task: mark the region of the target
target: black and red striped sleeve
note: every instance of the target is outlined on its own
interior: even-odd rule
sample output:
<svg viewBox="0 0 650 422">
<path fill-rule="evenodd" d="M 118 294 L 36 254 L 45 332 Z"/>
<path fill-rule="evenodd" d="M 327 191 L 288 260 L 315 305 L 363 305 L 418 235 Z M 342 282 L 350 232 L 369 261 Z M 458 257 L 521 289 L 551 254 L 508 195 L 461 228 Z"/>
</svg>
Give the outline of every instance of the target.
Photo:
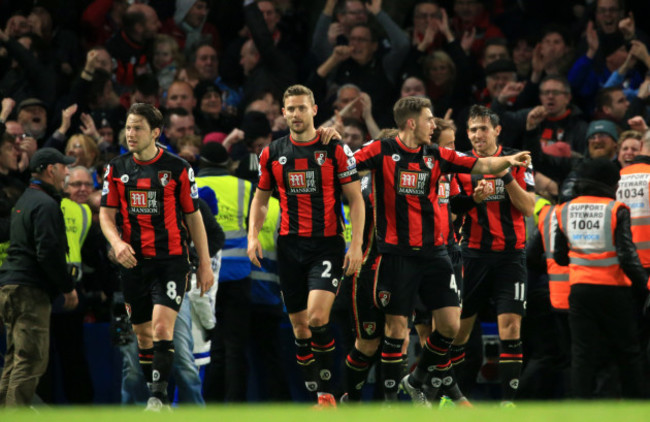
<svg viewBox="0 0 650 422">
<path fill-rule="evenodd" d="M 188 214 L 195 212 L 199 209 L 198 200 L 199 197 L 193 170 L 187 162 L 179 175 L 179 203 L 183 213 Z"/>
<path fill-rule="evenodd" d="M 118 208 L 120 204 L 120 198 L 116 183 L 115 183 L 113 175 L 114 173 L 114 165 L 108 164 L 105 171 L 102 191 L 101 202 L 101 206 L 105 207 Z"/>
<path fill-rule="evenodd" d="M 478 160 L 478 158 L 460 153 L 447 148 L 438 148 L 438 151 L 440 159 L 440 169 L 441 173 L 470 173 Z"/>
<path fill-rule="evenodd" d="M 337 175 L 341 185 L 359 180 L 355 158 L 347 145 L 337 144 L 335 148 L 336 168 Z"/>
<path fill-rule="evenodd" d="M 379 168 L 381 165 L 382 142 L 379 140 L 377 140 L 357 151 L 354 155 L 356 161 L 357 171 L 368 170 L 373 170 Z"/>
<path fill-rule="evenodd" d="M 257 187 L 262 190 L 269 191 L 273 189 L 273 176 L 270 169 L 269 160 L 270 151 L 269 146 L 265 147 L 260 155 L 259 162 L 259 181 Z"/>
</svg>

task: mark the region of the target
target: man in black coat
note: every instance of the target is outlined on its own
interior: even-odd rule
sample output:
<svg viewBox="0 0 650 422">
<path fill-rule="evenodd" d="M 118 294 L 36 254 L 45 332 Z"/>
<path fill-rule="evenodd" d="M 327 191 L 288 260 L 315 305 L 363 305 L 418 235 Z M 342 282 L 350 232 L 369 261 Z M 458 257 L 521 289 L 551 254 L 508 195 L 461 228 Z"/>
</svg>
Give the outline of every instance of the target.
<svg viewBox="0 0 650 422">
<path fill-rule="evenodd" d="M 61 193 L 68 170 L 67 165 L 73 163 L 73 159 L 52 148 L 45 148 L 36 152 L 30 162 L 32 178 L 30 185 L 19 199 L 12 211 L 10 245 L 7 258 L 0 271 L 0 320 L 4 321 L 7 337 L 7 350 L 4 369 L 0 383 L 0 406 L 28 406 L 31 402 L 40 377 L 47 368 L 49 352 L 49 334 L 51 302 L 58 294 L 63 293 L 65 309 L 73 309 L 77 306 L 78 298 L 66 264 L 67 241 L 63 215 L 60 207 Z"/>
</svg>

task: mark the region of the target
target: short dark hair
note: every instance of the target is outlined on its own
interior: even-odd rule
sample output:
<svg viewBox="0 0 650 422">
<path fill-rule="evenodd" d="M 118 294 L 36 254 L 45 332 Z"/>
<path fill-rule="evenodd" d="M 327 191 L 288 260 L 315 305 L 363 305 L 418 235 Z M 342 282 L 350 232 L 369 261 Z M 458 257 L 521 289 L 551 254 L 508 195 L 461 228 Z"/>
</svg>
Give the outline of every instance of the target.
<svg viewBox="0 0 650 422">
<path fill-rule="evenodd" d="M 206 41 L 202 41 L 192 47 L 189 57 L 190 61 L 188 62 L 193 63 L 196 61 L 197 53 L 199 49 L 206 46 L 211 48 L 216 52 L 217 56 L 217 60 L 219 60 L 219 53 L 211 43 Z"/>
<path fill-rule="evenodd" d="M 570 46 L 571 41 L 569 35 L 566 30 L 562 25 L 555 23 L 551 23 L 543 28 L 542 33 L 542 37 L 541 35 L 540 41 L 545 37 L 550 34 L 555 33 L 559 34 L 562 38 L 566 46 Z"/>
<path fill-rule="evenodd" d="M 559 75 L 547 75 L 540 81 L 539 85 L 541 88 L 541 85 L 548 81 L 555 81 L 561 83 L 568 92 L 570 95 L 571 93 L 571 88 L 570 84 L 568 80 L 565 76 Z"/>
<path fill-rule="evenodd" d="M 127 113 L 127 117 L 132 114 L 137 115 L 143 117 L 147 121 L 149 125 L 151 130 L 157 128 L 162 130 L 163 126 L 163 117 L 161 112 L 154 106 L 150 104 L 144 103 L 133 103 Z"/>
<path fill-rule="evenodd" d="M 497 127 L 500 123 L 499 117 L 493 110 L 482 105 L 475 104 L 470 108 L 468 117 L 468 121 L 475 119 L 480 119 L 482 120 L 486 118 L 489 119 L 491 124 L 493 128 Z"/>
<path fill-rule="evenodd" d="M 156 76 L 150 73 L 146 73 L 136 76 L 134 82 L 133 91 L 136 92 L 136 91 L 148 96 L 151 95 L 158 95 L 159 91 L 159 84 L 158 80 Z"/>
<path fill-rule="evenodd" d="M 408 97 L 400 98 L 395 104 L 393 108 L 393 116 L 399 130 L 403 130 L 406 126 L 406 124 L 409 119 L 418 117 L 424 108 L 430 108 L 433 112 L 433 107 L 431 102 L 428 98 L 416 97 Z"/>
<path fill-rule="evenodd" d="M 185 117 L 190 115 L 190 113 L 184 108 L 178 107 L 174 107 L 166 110 L 164 116 L 164 127 L 169 128 L 171 125 L 171 117 L 172 115 L 176 115 L 181 117 Z"/>
<path fill-rule="evenodd" d="M 611 94 L 614 92 L 621 91 L 623 90 L 622 86 L 618 85 L 619 86 L 614 86 L 603 88 L 597 92 L 596 99 L 596 110 L 602 110 L 604 106 L 611 107 L 612 103 L 612 99 Z"/>
<path fill-rule="evenodd" d="M 371 38 L 371 42 L 378 42 L 379 37 L 378 36 L 377 32 L 371 25 L 364 23 L 360 23 L 353 25 L 350 31 L 354 30 L 355 28 L 360 27 L 367 28 L 370 34 Z"/>
<path fill-rule="evenodd" d="M 5 143 L 9 143 L 14 144 L 15 142 L 15 137 L 12 135 L 6 132 L 4 132 L 0 138 L 0 146 L 4 145 Z"/>
<path fill-rule="evenodd" d="M 350 126 L 354 127 L 358 129 L 364 134 L 367 132 L 365 125 L 360 121 L 358 119 L 352 118 L 344 118 L 342 121 L 343 127 Z"/>
</svg>

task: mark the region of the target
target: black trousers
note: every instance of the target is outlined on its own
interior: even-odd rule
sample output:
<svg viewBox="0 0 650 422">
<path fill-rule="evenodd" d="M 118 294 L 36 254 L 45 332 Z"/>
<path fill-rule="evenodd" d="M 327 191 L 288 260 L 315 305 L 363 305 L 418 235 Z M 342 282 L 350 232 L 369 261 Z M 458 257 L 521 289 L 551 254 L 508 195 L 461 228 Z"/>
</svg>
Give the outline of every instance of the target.
<svg viewBox="0 0 650 422">
<path fill-rule="evenodd" d="M 571 288 L 570 298 L 569 322 L 571 333 L 571 350 L 572 358 L 571 371 L 572 391 L 576 398 L 585 399 L 594 397 L 597 373 L 611 363 L 617 367 L 621 386 L 621 395 L 626 398 L 639 398 L 645 395 L 643 390 L 642 357 L 637 320 L 638 316 L 638 307 L 633 288 L 584 284 L 574 284 Z"/>
<path fill-rule="evenodd" d="M 247 389 L 248 365 L 246 351 L 249 343 L 251 318 L 251 304 L 250 297 L 251 281 L 248 277 L 240 280 L 220 282 L 216 302 L 216 316 L 217 322 L 211 340 L 211 361 L 207 369 L 205 382 L 204 399 L 209 402 L 246 402 Z"/>
</svg>

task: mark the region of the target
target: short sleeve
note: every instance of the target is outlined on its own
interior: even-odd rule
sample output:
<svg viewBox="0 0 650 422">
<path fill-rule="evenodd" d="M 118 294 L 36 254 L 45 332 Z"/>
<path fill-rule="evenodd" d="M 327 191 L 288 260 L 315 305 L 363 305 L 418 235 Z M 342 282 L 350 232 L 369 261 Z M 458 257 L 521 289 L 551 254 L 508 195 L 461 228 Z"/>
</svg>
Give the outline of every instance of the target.
<svg viewBox="0 0 650 422">
<path fill-rule="evenodd" d="M 102 189 L 101 198 L 101 206 L 106 207 L 117 208 L 119 207 L 120 199 L 118 191 L 117 186 L 114 180 L 114 175 L 115 167 L 113 163 L 111 163 L 106 166 L 105 173 L 103 179 L 104 180 Z"/>
<path fill-rule="evenodd" d="M 268 146 L 260 153 L 259 164 L 259 181 L 257 187 L 262 190 L 269 191 L 273 189 L 273 184 L 272 182 L 273 178 L 270 169 L 269 162 L 270 150 Z"/>
<path fill-rule="evenodd" d="M 181 209 L 186 214 L 193 213 L 199 209 L 198 202 L 199 194 L 195 179 L 194 171 L 189 164 L 185 163 L 185 166 L 181 172 L 179 179 L 180 187 L 179 201 Z"/>
<path fill-rule="evenodd" d="M 354 155 L 347 145 L 338 143 L 335 148 L 336 166 L 337 166 L 336 171 L 340 184 L 345 184 L 359 180 L 356 164 L 356 160 Z"/>
</svg>

